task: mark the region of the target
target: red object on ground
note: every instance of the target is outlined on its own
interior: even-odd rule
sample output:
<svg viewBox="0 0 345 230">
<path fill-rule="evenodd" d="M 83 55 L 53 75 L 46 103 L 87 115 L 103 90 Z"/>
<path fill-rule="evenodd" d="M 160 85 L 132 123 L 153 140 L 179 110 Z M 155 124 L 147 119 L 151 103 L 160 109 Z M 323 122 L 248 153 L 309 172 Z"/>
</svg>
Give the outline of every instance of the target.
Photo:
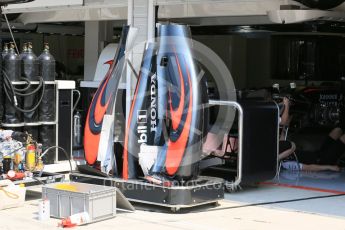
<svg viewBox="0 0 345 230">
<path fill-rule="evenodd" d="M 63 219 L 61 222 L 60 224 L 59 222 L 59 227 L 68 228 L 76 227 L 77 225 L 78 224 L 74 224 L 72 223 L 70 218 L 65 218 L 67 219 Z"/>
<path fill-rule="evenodd" d="M 22 180 L 25 176 L 25 174 L 20 172 L 16 172 L 12 170 L 10 170 L 7 174 L 8 179 L 12 180 L 13 181 L 18 180 Z"/>
</svg>

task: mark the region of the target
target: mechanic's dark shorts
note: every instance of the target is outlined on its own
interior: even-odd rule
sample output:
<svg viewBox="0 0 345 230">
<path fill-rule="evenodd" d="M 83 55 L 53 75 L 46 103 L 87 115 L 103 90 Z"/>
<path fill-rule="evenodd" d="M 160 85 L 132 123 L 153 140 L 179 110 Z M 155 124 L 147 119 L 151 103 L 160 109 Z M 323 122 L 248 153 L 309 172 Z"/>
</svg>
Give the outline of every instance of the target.
<svg viewBox="0 0 345 230">
<path fill-rule="evenodd" d="M 292 148 L 292 143 L 289 141 L 279 141 L 279 154 L 280 154 Z"/>
<path fill-rule="evenodd" d="M 296 151 L 295 154 L 296 155 L 291 155 L 284 160 L 291 160 L 296 161 L 307 164 L 316 164 L 318 161 L 317 153 L 313 152 Z M 280 154 L 292 148 L 292 143 L 289 141 L 279 141 L 279 154 Z M 297 156 L 297 159 L 294 157 Z"/>
<path fill-rule="evenodd" d="M 318 153 L 318 152 L 301 151 L 297 151 L 295 152 L 297 157 L 298 162 L 305 164 L 319 164 Z"/>
</svg>

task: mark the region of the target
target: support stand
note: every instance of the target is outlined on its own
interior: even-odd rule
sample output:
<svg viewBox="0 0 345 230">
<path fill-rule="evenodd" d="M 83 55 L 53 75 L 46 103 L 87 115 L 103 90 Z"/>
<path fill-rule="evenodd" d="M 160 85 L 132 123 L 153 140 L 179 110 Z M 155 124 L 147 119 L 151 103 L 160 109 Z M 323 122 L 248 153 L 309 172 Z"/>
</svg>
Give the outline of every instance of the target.
<svg viewBox="0 0 345 230">
<path fill-rule="evenodd" d="M 182 186 L 165 187 L 152 184 L 139 180 L 130 180 L 126 181 L 118 178 L 108 178 L 76 173 L 70 175 L 70 181 L 85 183 L 117 187 L 130 202 L 140 203 L 170 208 L 172 212 L 176 212 L 184 208 L 190 208 L 210 204 L 217 204 L 218 201 L 224 199 L 223 179 L 208 177 L 200 177 L 196 180 L 188 182 L 186 185 Z"/>
</svg>

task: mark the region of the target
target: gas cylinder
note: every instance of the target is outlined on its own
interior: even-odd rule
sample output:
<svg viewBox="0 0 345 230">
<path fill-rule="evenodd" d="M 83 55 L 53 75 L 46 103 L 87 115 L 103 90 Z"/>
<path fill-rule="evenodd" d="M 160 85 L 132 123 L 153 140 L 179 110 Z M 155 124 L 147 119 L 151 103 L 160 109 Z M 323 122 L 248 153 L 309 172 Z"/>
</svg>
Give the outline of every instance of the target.
<svg viewBox="0 0 345 230">
<path fill-rule="evenodd" d="M 56 105 L 55 100 L 56 100 L 55 95 L 55 89 L 54 85 L 47 84 L 45 90 L 43 99 L 39 108 L 39 120 L 42 122 L 54 122 L 55 120 L 55 110 Z M 39 72 L 45 82 L 48 81 L 55 81 L 55 61 L 54 57 L 50 54 L 48 42 L 44 44 L 44 49 L 42 53 L 39 57 L 38 59 L 40 64 L 40 70 Z M 45 145 L 44 142 L 43 145 Z"/>
<path fill-rule="evenodd" d="M 16 52 L 15 51 L 15 47 L 13 43 L 10 43 L 10 47 L 9 48 L 8 53 L 4 58 L 4 70 L 10 81 L 18 81 L 20 80 L 21 72 L 21 64 L 20 59 Z"/>
<path fill-rule="evenodd" d="M 35 170 L 36 164 L 36 148 L 34 144 L 27 144 L 26 149 L 26 155 L 25 160 L 26 170 L 31 171 Z"/>
<path fill-rule="evenodd" d="M 39 64 L 37 56 L 34 53 L 32 49 L 33 49 L 32 43 L 31 42 L 27 43 L 27 49 L 25 50 L 26 47 L 24 45 L 23 52 L 21 55 L 22 67 L 22 76 L 26 78 L 30 81 L 38 80 L 37 79 L 37 78 L 39 71 Z"/>
<path fill-rule="evenodd" d="M 54 81 L 55 79 L 55 61 L 54 57 L 50 54 L 50 50 L 48 42 L 44 44 L 44 49 L 42 53 L 39 57 L 38 59 L 40 63 L 40 73 L 44 80 L 45 81 Z"/>
<path fill-rule="evenodd" d="M 24 44 L 23 51 L 20 56 L 21 58 L 22 72 L 22 76 L 25 78 L 29 81 L 36 81 L 38 80 L 39 70 L 39 64 L 37 56 L 34 54 L 32 44 L 31 42 L 27 42 L 27 48 Z M 33 93 L 37 86 L 38 85 L 34 85 L 29 88 L 26 92 L 27 93 L 31 93 L 33 94 L 28 95 L 24 97 L 24 110 L 29 110 L 34 107 L 38 103 L 39 93 Z M 36 111 L 28 112 L 24 113 L 24 122 L 27 123 L 34 123 L 38 121 L 38 110 L 34 110 Z"/>
<path fill-rule="evenodd" d="M 10 80 L 13 81 L 19 81 L 20 79 L 21 68 L 20 63 L 20 59 L 17 53 L 15 52 L 14 45 L 13 43 L 10 43 L 10 47 L 9 48 L 8 53 L 4 58 L 4 64 L 5 64 L 4 68 L 5 72 Z"/>
<path fill-rule="evenodd" d="M 14 48 L 15 48 L 14 44 L 10 42 L 10 46 L 8 52 L 4 58 L 3 62 L 4 74 L 4 79 L 5 77 L 11 82 L 18 81 L 20 80 L 21 72 L 21 62 L 19 57 L 16 53 Z M 21 124 L 23 121 L 21 112 L 17 111 L 16 109 L 7 97 L 6 96 L 5 103 L 4 112 L 3 123 L 10 124 Z M 17 103 L 20 107 L 21 103 L 21 99 L 17 97 Z"/>
<path fill-rule="evenodd" d="M 23 45 L 22 52 L 19 56 L 22 61 L 23 59 L 27 54 L 28 50 L 27 45 L 27 43 L 24 43 Z"/>
</svg>

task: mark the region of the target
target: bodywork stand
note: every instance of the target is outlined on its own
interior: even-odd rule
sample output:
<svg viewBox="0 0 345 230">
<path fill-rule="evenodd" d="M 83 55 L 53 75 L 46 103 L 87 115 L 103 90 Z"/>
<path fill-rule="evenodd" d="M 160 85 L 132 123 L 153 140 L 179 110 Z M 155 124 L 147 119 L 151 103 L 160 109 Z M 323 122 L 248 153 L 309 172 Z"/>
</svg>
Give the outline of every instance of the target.
<svg viewBox="0 0 345 230">
<path fill-rule="evenodd" d="M 190 208 L 214 203 L 215 204 L 224 198 L 224 183 L 223 179 L 208 177 L 200 177 L 196 180 L 188 182 L 186 185 L 182 186 L 165 187 L 156 185 L 139 180 L 130 180 L 126 181 L 118 178 L 109 178 L 87 175 L 85 174 L 75 173 L 70 175 L 71 182 L 72 181 L 93 184 L 117 187 L 129 201 L 139 203 L 170 208 L 172 212 L 176 212 L 183 208 Z"/>
</svg>

